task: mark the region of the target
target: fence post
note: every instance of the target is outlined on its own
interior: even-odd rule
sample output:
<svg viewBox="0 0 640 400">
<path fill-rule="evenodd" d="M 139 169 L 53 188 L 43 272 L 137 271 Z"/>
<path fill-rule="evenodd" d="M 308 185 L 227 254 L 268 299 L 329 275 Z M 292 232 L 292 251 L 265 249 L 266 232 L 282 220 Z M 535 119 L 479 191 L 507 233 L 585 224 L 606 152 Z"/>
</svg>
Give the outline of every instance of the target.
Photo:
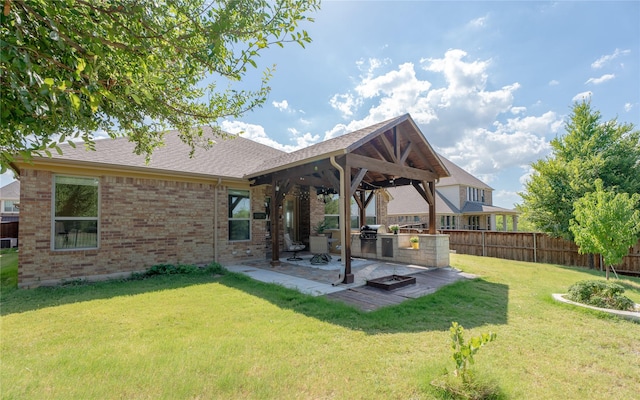
<svg viewBox="0 0 640 400">
<path fill-rule="evenodd" d="M 537 233 L 533 232 L 533 255 L 534 263 L 537 262 L 537 247 L 536 238 L 536 234 Z"/>
<path fill-rule="evenodd" d="M 482 256 L 486 256 L 485 247 L 485 233 L 486 232 L 482 231 Z"/>
</svg>

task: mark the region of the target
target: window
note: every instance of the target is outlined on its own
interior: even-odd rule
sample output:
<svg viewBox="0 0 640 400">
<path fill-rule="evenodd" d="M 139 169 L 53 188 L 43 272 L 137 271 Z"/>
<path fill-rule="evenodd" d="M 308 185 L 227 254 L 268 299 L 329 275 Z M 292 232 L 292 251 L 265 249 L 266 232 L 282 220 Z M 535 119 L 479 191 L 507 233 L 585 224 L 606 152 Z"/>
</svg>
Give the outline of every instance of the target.
<svg viewBox="0 0 640 400">
<path fill-rule="evenodd" d="M 230 189 L 228 193 L 228 205 L 229 209 L 228 214 L 228 237 L 230 241 L 235 241 L 250 240 L 250 216 L 251 212 L 250 201 L 250 194 L 249 190 L 236 190 Z"/>
<path fill-rule="evenodd" d="M 325 220 L 328 229 L 339 229 L 340 225 L 339 216 L 339 194 L 332 194 L 331 199 L 325 203 Z M 376 212 L 376 198 L 374 196 L 368 205 L 365 211 L 365 224 L 376 224 L 377 219 Z M 351 222 L 350 227 L 353 229 L 359 229 L 361 225 L 359 219 L 359 211 L 358 206 L 355 200 L 352 197 L 350 202 L 351 206 L 350 212 L 351 214 Z"/>
<path fill-rule="evenodd" d="M 52 225 L 52 245 L 54 249 L 82 249 L 98 247 L 98 236 L 99 182 L 97 178 L 92 178 L 61 176 L 54 176 L 54 215 Z"/>
<path fill-rule="evenodd" d="M 3 212 L 11 213 L 18 212 L 19 210 L 18 205 L 18 201 L 8 200 L 4 200 Z"/>
</svg>

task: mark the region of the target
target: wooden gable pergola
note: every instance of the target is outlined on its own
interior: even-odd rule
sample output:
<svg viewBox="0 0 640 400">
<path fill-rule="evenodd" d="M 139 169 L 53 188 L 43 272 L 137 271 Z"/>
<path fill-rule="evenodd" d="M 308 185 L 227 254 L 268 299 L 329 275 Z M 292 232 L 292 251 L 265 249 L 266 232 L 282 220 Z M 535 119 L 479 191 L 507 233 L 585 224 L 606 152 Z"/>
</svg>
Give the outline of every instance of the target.
<svg viewBox="0 0 640 400">
<path fill-rule="evenodd" d="M 254 185 L 271 184 L 272 205 L 270 219 L 278 222 L 278 213 L 287 192 L 295 185 L 311 186 L 340 195 L 341 248 L 344 267 L 343 283 L 353 283 L 351 268 L 351 236 L 350 226 L 351 214 L 350 199 L 354 198 L 359 208 L 360 221 L 365 221 L 365 209 L 373 197 L 369 191 L 395 186 L 412 185 L 429 206 L 429 234 L 436 234 L 435 183 L 440 178 L 450 176 L 448 171 L 408 113 L 401 116 L 276 158 L 261 166 L 260 171 L 247 176 Z M 272 231 L 272 265 L 279 265 L 279 223 L 273 223 Z"/>
</svg>

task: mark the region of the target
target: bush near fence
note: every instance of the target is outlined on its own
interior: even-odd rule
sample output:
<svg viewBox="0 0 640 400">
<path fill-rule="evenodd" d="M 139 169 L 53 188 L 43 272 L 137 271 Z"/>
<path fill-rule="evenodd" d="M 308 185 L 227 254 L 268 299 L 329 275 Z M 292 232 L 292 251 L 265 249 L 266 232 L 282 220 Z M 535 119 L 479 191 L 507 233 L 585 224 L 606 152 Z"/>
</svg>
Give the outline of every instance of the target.
<svg viewBox="0 0 640 400">
<path fill-rule="evenodd" d="M 578 247 L 575 243 L 559 238 L 553 238 L 544 233 L 524 232 L 469 231 L 463 230 L 442 230 L 441 232 L 450 235 L 450 249 L 458 253 L 523 261 L 546 263 L 600 269 L 600 257 L 593 257 L 593 265 L 590 265 L 590 256 L 578 254 Z M 622 264 L 613 267 L 617 273 L 640 276 L 640 241 L 630 249 L 628 256 L 624 257 Z"/>
</svg>

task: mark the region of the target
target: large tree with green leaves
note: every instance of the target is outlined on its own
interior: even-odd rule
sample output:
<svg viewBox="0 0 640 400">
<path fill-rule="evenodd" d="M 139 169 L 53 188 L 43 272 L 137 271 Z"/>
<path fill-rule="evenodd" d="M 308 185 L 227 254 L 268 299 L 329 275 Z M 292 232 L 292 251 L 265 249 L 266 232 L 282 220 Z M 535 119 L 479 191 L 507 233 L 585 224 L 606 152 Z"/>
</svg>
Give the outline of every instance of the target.
<svg viewBox="0 0 640 400">
<path fill-rule="evenodd" d="M 607 122 L 602 122 L 600 112 L 592 109 L 590 101 L 583 101 L 574 104 L 571 115 L 565 126 L 566 134 L 551 141 L 552 154 L 546 158 L 532 164 L 533 173 L 525 185 L 525 191 L 520 194 L 524 201 L 521 208 L 524 218 L 533 223 L 536 228 L 553 236 L 573 239 L 573 234 L 569 227 L 569 222 L 573 217 L 574 203 L 586 194 L 595 190 L 595 181 L 600 178 L 605 189 L 615 188 L 620 193 L 640 193 L 640 131 L 634 130 L 633 124 L 619 123 L 615 119 Z"/>
<path fill-rule="evenodd" d="M 612 190 L 604 190 L 602 179 L 597 179 L 595 183 L 595 191 L 586 194 L 575 202 L 573 213 L 574 217 L 568 225 L 581 254 L 602 254 L 606 267 L 606 277 L 609 278 L 609 266 L 621 263 L 624 256 L 628 254 L 629 248 L 635 244 L 640 237 L 640 211 L 636 209 L 640 202 L 640 194 L 616 193 Z"/>
<path fill-rule="evenodd" d="M 318 0 L 4 0 L 1 14 L 0 41 L 0 154 L 3 170 L 16 154 L 28 159 L 33 154 L 44 154 L 58 148 L 58 144 L 80 136 L 91 147 L 96 131 L 104 131 L 113 137 L 125 134 L 136 144 L 135 153 L 149 155 L 162 141 L 162 132 L 169 127 L 180 130 L 182 140 L 194 148 L 211 143 L 196 126 L 208 125 L 215 128 L 221 117 L 235 117 L 263 103 L 270 89 L 267 85 L 272 69 L 266 68 L 252 90 L 238 90 L 235 84 L 246 76 L 249 67 L 257 67 L 257 59 L 266 48 L 293 42 L 303 45 L 311 40 L 299 23 L 312 19 L 307 15 L 319 8 Z"/>
</svg>

